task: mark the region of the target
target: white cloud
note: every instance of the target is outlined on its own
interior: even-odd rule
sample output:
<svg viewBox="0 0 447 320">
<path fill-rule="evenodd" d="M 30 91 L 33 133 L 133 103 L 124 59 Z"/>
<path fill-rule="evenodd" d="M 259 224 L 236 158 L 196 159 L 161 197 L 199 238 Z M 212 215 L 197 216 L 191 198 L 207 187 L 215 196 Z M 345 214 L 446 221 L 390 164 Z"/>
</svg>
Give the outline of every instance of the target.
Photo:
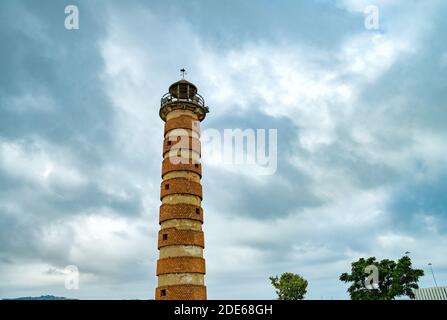
<svg viewBox="0 0 447 320">
<path fill-rule="evenodd" d="M 355 106 L 361 103 L 358 99 L 358 95 L 387 71 L 402 55 L 413 53 L 412 39 L 372 33 L 360 33 L 345 40 L 335 52 L 323 52 L 316 48 L 307 48 L 294 45 L 249 44 L 239 50 L 226 51 L 201 48 L 199 63 L 208 99 L 216 103 L 214 116 L 219 116 L 229 112 L 250 112 L 255 109 L 259 110 L 272 117 L 289 117 L 300 129 L 299 143 L 307 150 L 313 151 L 320 146 L 325 146 L 337 140 L 336 129 L 340 122 L 346 123 L 355 111 Z"/>
<path fill-rule="evenodd" d="M 40 239 L 38 246 L 40 258 L 76 265 L 90 276 L 89 289 L 106 279 L 117 279 L 142 270 L 150 281 L 143 283 L 143 297 L 151 297 L 155 279 L 156 242 L 162 135 L 162 121 L 158 118 L 159 99 L 177 74 L 177 69 L 186 65 L 192 79 L 211 106 L 210 118 L 214 120 L 230 114 L 249 118 L 254 111 L 273 118 L 287 117 L 300 131 L 291 143 L 293 149 L 287 162 L 295 171 L 309 178 L 304 186 L 285 174 L 281 178 L 298 194 L 304 188 L 324 202 L 319 206 L 290 209 L 276 218 L 262 219 L 245 215 L 243 211 L 227 212 L 218 203 L 230 197 L 233 190 L 221 190 L 221 198 L 208 209 L 205 190 L 207 280 L 214 284 L 214 298 L 235 298 L 232 288 L 226 290 L 230 277 L 244 277 L 235 284 L 241 288 L 241 297 L 272 298 L 274 294 L 267 277 L 289 270 L 301 273 L 311 280 L 310 297 L 330 296 L 343 297 L 344 291 L 337 279 L 353 259 L 367 255 L 398 257 L 402 250 L 418 251 L 417 259 L 423 261 L 443 251 L 444 236 L 436 232 L 436 219 L 427 213 L 422 216 L 427 232 L 422 240 L 391 225 L 387 208 L 392 194 L 386 185 L 366 187 L 356 179 L 365 175 L 355 164 L 391 167 L 394 173 L 413 176 L 416 161 L 422 161 L 430 171 L 420 179 L 440 175 L 447 159 L 442 136 L 435 132 L 411 130 L 388 116 L 387 111 L 392 110 L 397 114 L 405 112 L 408 102 L 405 97 L 395 97 L 372 110 L 361 95 L 379 82 L 396 63 L 417 53 L 431 22 L 423 23 L 436 6 L 433 1 L 427 10 L 408 9 L 404 1 L 379 1 L 384 25 L 384 33 L 366 32 L 362 26 L 330 51 L 293 42 L 251 42 L 229 49 L 213 47 L 193 31 L 187 21 L 175 18 L 171 24 L 147 9 L 110 10 L 106 26 L 107 36 L 98 44 L 105 65 L 101 78 L 112 104 L 110 111 L 113 115 L 113 153 L 99 166 L 86 173 L 71 151 L 36 139 L 29 147 L 25 143 L 0 141 L 0 167 L 8 174 L 43 187 L 81 188 L 91 182 L 110 198 L 126 201 L 136 196 L 144 205 L 136 215 L 100 206 L 87 211 L 81 209 L 72 216 L 49 221 L 39 225 Z M 22 264 L 25 277 L 19 273 L 13 276 L 10 268 L 5 274 L 24 287 L 30 282 L 40 286 L 59 285 L 59 280 L 41 271 L 64 266 L 43 263 Z M 12 102 L 26 110 L 52 104 L 44 96 L 30 94 Z M 338 1 L 340 6 L 358 15 L 368 3 L 356 1 Z M 3 207 L 24 218 L 19 204 L 5 203 Z M 390 148 L 388 141 L 401 138 L 405 145 Z M 253 185 L 268 185 L 269 179 L 250 179 Z M 207 180 L 220 185 L 209 170 Z M 419 22 L 406 29 L 407 24 L 414 18 Z M 256 177 L 254 169 L 246 175 Z M 341 164 L 340 157 L 351 162 Z M 135 280 L 142 283 L 141 273 Z M 442 257 L 435 261 L 442 265 Z"/>
<path fill-rule="evenodd" d="M 374 5 L 380 8 L 385 8 L 387 9 L 408 4 L 408 1 L 402 0 L 377 0 L 373 1 L 367 0 L 337 0 L 337 5 L 348 10 L 352 12 L 364 12 L 365 8 L 370 5 Z"/>
<path fill-rule="evenodd" d="M 70 161 L 70 156 L 63 151 L 54 146 L 42 141 L 36 140 L 34 144 L 25 146 L 24 144 L 10 142 L 0 141 L 0 165 L 7 173 L 27 180 L 45 187 L 51 187 L 78 188 L 83 186 L 87 183 L 88 179 L 79 172 L 75 164 Z"/>
<path fill-rule="evenodd" d="M 97 272 L 103 275 L 112 272 L 121 272 L 122 268 L 126 268 L 130 264 L 141 264 L 148 265 L 150 260 L 145 260 L 147 256 L 147 250 L 154 252 L 149 255 L 154 255 L 156 250 L 155 239 L 149 239 L 146 235 L 155 232 L 155 226 L 151 225 L 140 219 L 133 219 L 131 220 L 114 215 L 110 215 L 106 213 L 100 212 L 76 216 L 70 219 L 59 221 L 44 227 L 42 231 L 42 242 L 43 246 L 51 250 L 62 242 L 63 243 L 67 233 L 71 235 L 70 246 L 65 249 L 69 249 L 67 265 L 72 264 L 77 265 L 80 270 L 85 269 Z"/>
</svg>

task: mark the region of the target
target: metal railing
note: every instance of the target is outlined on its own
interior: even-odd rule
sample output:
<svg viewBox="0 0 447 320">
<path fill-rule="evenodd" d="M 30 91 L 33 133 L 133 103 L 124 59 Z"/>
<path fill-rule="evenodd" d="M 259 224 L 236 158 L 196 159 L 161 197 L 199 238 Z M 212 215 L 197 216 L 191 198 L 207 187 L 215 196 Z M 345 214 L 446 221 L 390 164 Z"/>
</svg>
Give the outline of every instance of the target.
<svg viewBox="0 0 447 320">
<path fill-rule="evenodd" d="M 192 102 L 197 104 L 205 108 L 205 102 L 202 96 L 198 94 L 196 94 L 192 97 L 194 98 L 184 98 L 186 99 L 177 98 L 173 96 L 169 93 L 167 93 L 163 95 L 161 99 L 161 107 L 162 107 L 166 104 L 173 102 Z"/>
</svg>

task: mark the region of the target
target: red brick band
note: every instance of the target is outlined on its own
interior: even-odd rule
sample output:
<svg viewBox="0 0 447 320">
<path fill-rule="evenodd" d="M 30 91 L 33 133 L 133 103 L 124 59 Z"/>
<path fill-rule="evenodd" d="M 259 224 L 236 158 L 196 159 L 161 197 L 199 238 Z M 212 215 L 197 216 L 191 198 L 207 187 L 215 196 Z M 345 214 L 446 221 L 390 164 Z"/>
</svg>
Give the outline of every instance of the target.
<svg viewBox="0 0 447 320">
<path fill-rule="evenodd" d="M 168 157 L 163 160 L 162 165 L 162 177 L 166 174 L 173 171 L 181 171 L 179 170 L 195 172 L 196 173 L 201 177 L 202 173 L 201 163 L 194 163 L 192 159 L 191 158 L 175 157 Z"/>
<path fill-rule="evenodd" d="M 196 273 L 205 274 L 205 259 L 197 257 L 173 257 L 169 258 L 165 258 L 157 260 L 157 276 L 162 274 L 185 273 Z"/>
<path fill-rule="evenodd" d="M 165 196 L 173 194 L 187 194 L 197 196 L 203 199 L 202 194 L 202 188 L 201 184 L 184 178 L 173 178 L 162 181 L 161 186 L 160 199 L 163 199 Z"/>
<path fill-rule="evenodd" d="M 170 136 L 172 137 L 167 137 L 164 139 L 163 150 L 163 157 L 164 157 L 166 153 L 172 150 L 191 150 L 197 152 L 200 156 L 201 152 L 201 148 L 200 141 L 198 138 L 186 136 Z"/>
<path fill-rule="evenodd" d="M 197 285 L 173 285 L 171 286 L 163 286 L 156 288 L 155 296 L 156 300 L 206 300 L 207 296 L 206 287 Z"/>
<path fill-rule="evenodd" d="M 167 228 L 159 231 L 158 238 L 158 249 L 166 246 L 177 245 L 190 245 L 199 246 L 204 248 L 204 234 L 202 231 L 188 230 L 182 230 L 174 228 Z"/>
<path fill-rule="evenodd" d="M 183 115 L 166 121 L 164 128 L 164 133 L 165 135 L 170 131 L 174 129 L 188 129 L 200 134 L 200 121 L 195 119 L 190 116 Z"/>
<path fill-rule="evenodd" d="M 203 210 L 201 207 L 189 204 L 178 203 L 180 204 L 164 204 L 160 206 L 160 215 L 159 219 L 160 223 L 172 219 L 188 219 L 200 221 L 203 224 Z"/>
</svg>

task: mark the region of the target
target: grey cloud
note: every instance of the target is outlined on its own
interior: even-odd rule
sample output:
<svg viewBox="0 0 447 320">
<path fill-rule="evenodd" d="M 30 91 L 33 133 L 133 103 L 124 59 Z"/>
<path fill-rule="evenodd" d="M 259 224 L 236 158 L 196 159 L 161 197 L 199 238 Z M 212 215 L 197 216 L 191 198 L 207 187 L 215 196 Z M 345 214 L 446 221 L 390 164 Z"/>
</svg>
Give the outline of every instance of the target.
<svg viewBox="0 0 447 320">
<path fill-rule="evenodd" d="M 439 58 L 447 49 L 442 37 L 447 25 L 442 19 L 445 7 L 433 16 L 434 29 L 427 33 L 418 52 L 400 57 L 377 81 L 363 86 L 352 116 L 338 121 L 334 130 L 335 142 L 311 152 L 297 144 L 302 130 L 288 117 L 271 117 L 258 111 L 260 106 L 251 105 L 238 109 L 236 100 L 228 115 L 219 115 L 219 104 L 212 100 L 213 93 L 200 77 L 206 72 L 197 61 L 200 50 L 226 53 L 248 44 L 268 43 L 273 47 L 283 43 L 334 52 L 347 37 L 362 32 L 363 21 L 361 14 L 351 14 L 324 1 L 299 3 L 286 1 L 268 10 L 250 3 L 238 4 L 239 14 L 227 9 L 230 4 L 197 2 L 151 3 L 139 1 L 98 3 L 80 0 L 81 30 L 69 32 L 63 28 L 64 3 L 53 1 L 3 1 L 0 13 L 0 38 L 2 45 L 0 64 L 0 142 L 18 143 L 30 152 L 37 141 L 43 141 L 69 159 L 68 163 L 88 181 L 79 188 L 51 183 L 45 188 L 0 168 L 0 267 L 40 262 L 55 268 L 63 268 L 69 263 L 78 264 L 81 271 L 96 277 L 81 297 L 108 297 L 107 287 L 119 297 L 151 297 L 155 279 L 157 212 L 159 200 L 162 125 L 157 115 L 158 99 L 177 74 L 177 69 L 186 66 L 212 108 L 202 128 L 278 128 L 278 169 L 275 175 L 263 178 L 261 183 L 251 177 L 231 174 L 215 166 L 204 167 L 204 204 L 207 217 L 206 224 L 217 229 L 215 222 L 243 218 L 250 233 L 250 221 L 271 224 L 282 219 L 293 221 L 314 221 L 300 234 L 291 232 L 283 239 L 248 237 L 234 242 L 234 252 L 241 248 L 261 253 L 245 273 L 210 268 L 207 283 L 211 298 L 232 298 L 235 290 L 240 292 L 240 297 L 273 298 L 273 291 L 268 282 L 268 276 L 287 271 L 302 272 L 311 279 L 312 298 L 319 298 L 321 293 L 344 297 L 345 288 L 332 279 L 345 270 L 352 255 L 377 250 L 374 246 L 378 236 L 385 232 L 416 234 L 428 242 L 445 237 L 445 177 L 421 182 L 400 169 L 401 162 L 373 161 L 365 151 L 404 152 L 414 145 L 414 131 L 429 132 L 439 138 L 445 137 L 446 68 L 440 68 Z M 143 236 L 148 249 L 141 257 L 104 257 L 95 243 L 90 245 L 96 261 L 74 260 L 69 252 L 75 245 L 75 230 L 63 223 L 91 211 L 101 215 L 104 208 L 111 219 L 125 218 L 138 225 L 136 234 L 127 231 L 111 231 L 113 238 L 123 244 L 133 237 Z M 383 208 L 385 220 L 372 226 L 345 227 L 342 221 L 335 225 L 320 220 L 328 216 L 321 209 L 332 208 L 330 201 L 316 192 L 334 182 L 317 177 L 315 172 L 302 170 L 291 161 L 292 157 L 312 163 L 316 168 L 335 175 L 350 185 L 353 193 L 340 200 L 348 204 L 360 191 L 373 193 L 378 189 L 389 189 L 390 202 Z M 158 126 L 161 134 L 156 138 L 138 136 L 132 143 L 139 145 L 126 149 L 126 129 L 137 135 L 146 135 L 149 131 L 137 132 L 132 118 L 116 109 L 108 81 L 126 79 L 126 65 L 114 75 L 104 74 L 105 63 L 101 45 L 105 39 L 125 50 L 132 59 L 142 58 L 144 88 L 130 89 L 150 101 L 138 120 L 150 127 Z M 429 212 L 437 219 L 439 235 L 418 229 L 420 211 Z M 53 224 L 59 232 L 65 232 L 59 243 L 43 243 L 39 233 Z M 375 146 L 355 141 L 351 131 L 357 124 L 374 136 Z M 415 155 L 406 160 L 421 174 L 435 168 L 423 156 Z M 220 251 L 219 232 L 207 236 L 215 253 Z M 125 191 L 125 198 L 106 192 L 107 187 Z M 345 207 L 334 206 L 333 217 L 343 216 Z M 18 288 L 1 288 L 1 295 L 11 296 Z M 48 108 L 33 108 L 32 101 L 44 101 Z M 121 127 L 118 120 L 129 121 L 128 127 Z M 136 101 L 128 101 L 132 108 L 138 108 Z M 16 100 L 27 94 L 31 99 Z M 181 15 L 187 7 L 190 16 Z M 307 217 L 315 213 L 314 220 Z"/>
<path fill-rule="evenodd" d="M 88 5 L 81 6 L 84 28 L 76 32 L 66 31 L 63 26 L 64 13 L 64 4 L 51 1 L 37 3 L 32 1 L 4 3 L 7 10 L 2 10 L 3 15 L 0 29 L 2 41 L 8 43 L 1 55 L 0 66 L 2 73 L 0 90 L 2 104 L 0 122 L 0 133 L 3 137 L 11 139 L 21 139 L 30 135 L 39 135 L 50 141 L 68 146 L 78 151 L 84 159 L 92 158 L 95 151 L 104 149 L 110 142 L 112 111 L 108 99 L 104 94 L 99 76 L 103 63 L 97 49 L 97 41 L 103 35 L 100 12 L 90 10 Z M 46 94 L 54 103 L 55 109 L 47 112 L 14 112 L 14 105 L 5 105 L 11 98 L 27 94 Z M 34 20 L 33 26 L 18 22 L 20 16 Z M 34 33 L 35 29 L 40 30 L 44 36 L 36 37 Z M 90 144 L 95 144 L 94 150 Z"/>
<path fill-rule="evenodd" d="M 228 175 L 225 171 L 225 166 L 209 169 L 203 180 L 207 191 L 205 200 L 207 205 L 213 208 L 219 208 L 220 212 L 238 216 L 249 216 L 264 219 L 275 219 L 289 214 L 296 209 L 321 205 L 324 201 L 314 194 L 312 190 L 313 184 L 312 178 L 295 168 L 287 159 L 298 152 L 294 139 L 299 135 L 299 131 L 287 117 L 274 118 L 258 112 L 253 112 L 249 114 L 224 116 L 214 120 L 211 114 L 209 122 L 203 125 L 204 129 L 217 129 L 223 135 L 224 129 L 265 129 L 267 133 L 269 129 L 277 129 L 277 155 L 278 159 L 277 170 L 274 175 L 261 178 L 263 183 L 253 184 L 250 176 Z"/>
</svg>

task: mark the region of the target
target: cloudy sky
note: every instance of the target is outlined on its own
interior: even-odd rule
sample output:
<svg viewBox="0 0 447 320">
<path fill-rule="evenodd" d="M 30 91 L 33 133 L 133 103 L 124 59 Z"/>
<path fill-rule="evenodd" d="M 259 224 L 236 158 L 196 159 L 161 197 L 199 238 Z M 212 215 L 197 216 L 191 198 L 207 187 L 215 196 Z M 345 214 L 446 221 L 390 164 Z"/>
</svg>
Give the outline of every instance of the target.
<svg viewBox="0 0 447 320">
<path fill-rule="evenodd" d="M 214 158 L 204 164 L 204 200 L 208 296 L 212 299 L 271 299 L 276 297 L 267 277 L 288 271 L 302 274 L 309 282 L 307 299 L 347 299 L 346 285 L 337 279 L 356 259 L 369 256 L 397 259 L 408 250 L 415 266 L 426 270 L 420 284 L 424 287 L 435 285 L 427 265 L 431 261 L 439 285 L 447 285 L 447 102 L 447 2 L 442 0 L 355 0 L 137 1 L 33 1 L 3 0 L 0 4 L 0 298 L 48 294 L 89 299 L 154 298 L 157 237 L 163 123 L 158 116 L 159 100 L 171 83 L 179 79 L 179 68 L 187 68 L 187 78 L 196 84 L 211 110 L 201 127 L 205 129 L 277 129 L 277 171 L 272 175 L 260 175 L 256 167 L 242 170 Z M 79 290 L 64 289 L 64 267 L 75 264 L 81 273 Z M 380 29 L 366 30 L 364 8 L 372 3 L 379 8 Z M 65 7 L 72 4 L 79 7 L 79 30 L 64 29 Z"/>
</svg>

